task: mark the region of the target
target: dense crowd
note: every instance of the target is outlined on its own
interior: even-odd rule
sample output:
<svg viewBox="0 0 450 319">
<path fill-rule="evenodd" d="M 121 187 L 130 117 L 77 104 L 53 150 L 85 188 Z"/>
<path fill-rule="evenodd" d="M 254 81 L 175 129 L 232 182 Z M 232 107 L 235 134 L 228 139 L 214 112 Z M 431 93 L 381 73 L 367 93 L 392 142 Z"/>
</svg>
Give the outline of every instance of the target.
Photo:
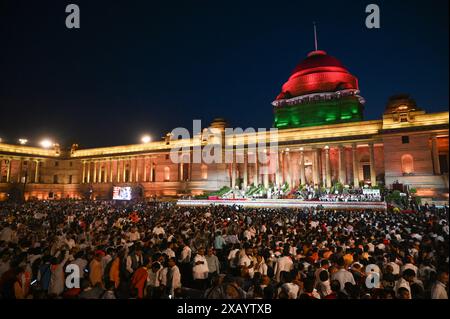
<svg viewBox="0 0 450 319">
<path fill-rule="evenodd" d="M 153 202 L 71 201 L 38 201 L 19 204 L 0 202 L 0 298 L 32 299 L 57 298 L 102 299 L 176 298 L 265 299 L 418 299 L 426 298 L 448 299 L 449 240 L 448 208 L 424 207 L 406 214 L 389 212 L 364 211 L 344 212 L 315 209 L 245 209 L 238 207 L 179 207 L 169 203 Z"/>
<path fill-rule="evenodd" d="M 378 202 L 383 200 L 383 195 L 381 191 L 377 194 L 365 194 L 362 189 L 347 189 L 339 191 L 337 190 L 333 191 L 331 188 L 323 190 L 318 189 L 312 185 L 305 185 L 302 189 L 297 191 L 295 195 L 298 199 L 309 200 L 313 200 L 329 202 Z"/>
<path fill-rule="evenodd" d="M 321 201 L 328 202 L 380 202 L 381 200 L 381 195 L 365 194 L 327 194 L 319 197 L 320 202 Z"/>
</svg>

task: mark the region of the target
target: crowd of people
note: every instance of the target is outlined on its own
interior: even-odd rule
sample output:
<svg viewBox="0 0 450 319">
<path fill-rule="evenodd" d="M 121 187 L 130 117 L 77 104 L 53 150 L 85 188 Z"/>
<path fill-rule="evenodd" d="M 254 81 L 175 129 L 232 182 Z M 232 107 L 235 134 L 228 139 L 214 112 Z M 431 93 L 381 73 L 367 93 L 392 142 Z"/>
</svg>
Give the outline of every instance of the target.
<svg viewBox="0 0 450 319">
<path fill-rule="evenodd" d="M 326 194 L 319 197 L 320 202 L 321 201 L 328 202 L 380 202 L 381 200 L 381 195 L 377 194 Z"/>
<path fill-rule="evenodd" d="M 179 207 L 171 203 L 138 201 L 131 202 L 62 200 L 58 201 L 35 201 L 23 203 L 0 203 L 0 299 L 56 299 L 65 298 L 88 299 L 159 299 L 163 298 L 258 299 L 448 299 L 449 238 L 448 208 L 422 207 L 409 214 L 372 211 L 327 211 L 319 209 L 245 209 L 241 207 Z"/>
<path fill-rule="evenodd" d="M 370 193 L 364 193 L 363 189 L 346 189 L 341 191 L 330 189 L 321 190 L 317 188 L 313 185 L 305 185 L 302 189 L 297 191 L 295 195 L 298 199 L 309 200 L 314 200 L 328 202 L 379 202 L 383 200 L 383 195 L 381 191 L 377 193 L 374 192 Z"/>
</svg>

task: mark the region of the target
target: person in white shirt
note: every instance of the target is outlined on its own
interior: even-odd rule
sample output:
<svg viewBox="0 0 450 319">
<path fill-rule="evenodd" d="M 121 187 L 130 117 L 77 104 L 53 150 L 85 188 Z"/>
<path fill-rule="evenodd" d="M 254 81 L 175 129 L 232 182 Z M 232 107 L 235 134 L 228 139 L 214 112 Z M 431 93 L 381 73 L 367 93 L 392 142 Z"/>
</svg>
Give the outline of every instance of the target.
<svg viewBox="0 0 450 319">
<path fill-rule="evenodd" d="M 321 298 L 323 298 L 331 294 L 332 293 L 331 286 L 329 278 L 329 274 L 327 270 L 322 270 L 319 275 L 319 280 L 320 280 L 316 287 L 317 287 L 317 291 L 320 295 Z"/>
<path fill-rule="evenodd" d="M 69 264 L 73 264 L 78 266 L 79 272 L 79 277 L 80 279 L 84 278 L 85 270 L 88 264 L 88 262 L 85 258 L 84 252 L 82 251 L 81 251 L 74 255 L 75 259 Z"/>
<path fill-rule="evenodd" d="M 257 254 L 256 257 L 257 262 L 256 263 L 254 267 L 254 271 L 255 273 L 259 273 L 263 276 L 267 275 L 268 269 L 268 267 L 266 263 L 265 262 L 264 258 L 261 254 Z"/>
<path fill-rule="evenodd" d="M 248 247 L 247 247 L 240 256 L 238 264 L 241 270 L 241 276 L 246 277 L 253 278 L 254 274 L 254 262 L 252 258 L 252 254 L 253 252 L 252 248 Z"/>
<path fill-rule="evenodd" d="M 126 259 L 126 269 L 130 275 L 132 275 L 136 269 L 143 265 L 143 257 L 141 248 L 139 247 L 136 248 L 132 247 L 129 254 Z"/>
<path fill-rule="evenodd" d="M 173 248 L 173 243 L 168 243 L 168 245 L 166 249 L 162 251 L 162 253 L 167 255 L 170 258 L 175 258 L 175 253 L 172 248 Z"/>
<path fill-rule="evenodd" d="M 76 243 L 74 239 L 69 235 L 69 237 L 68 235 L 65 241 L 65 244 L 68 246 L 69 250 L 70 250 L 76 246 Z"/>
<path fill-rule="evenodd" d="M 275 280 L 280 283 L 280 274 L 282 271 L 289 272 L 293 270 L 294 266 L 291 256 L 289 256 L 289 246 L 288 246 L 283 249 L 283 256 L 279 258 L 278 259 L 275 265 L 274 274 L 275 272 Z"/>
<path fill-rule="evenodd" d="M 444 271 L 446 272 L 441 272 L 438 276 L 438 280 L 436 281 L 432 287 L 431 292 L 431 299 L 448 299 L 448 297 L 447 288 L 449 279 L 448 276 L 448 272 Z"/>
<path fill-rule="evenodd" d="M 182 242 L 183 248 L 180 254 L 179 261 L 181 263 L 189 263 L 191 259 L 192 253 L 192 251 L 190 247 Z"/>
<path fill-rule="evenodd" d="M 356 285 L 356 283 L 352 273 L 345 269 L 345 262 L 343 258 L 341 258 L 343 257 L 339 258 L 337 263 L 340 269 L 331 276 L 332 280 L 336 280 L 339 281 L 341 287 L 341 291 L 345 293 L 346 293 L 345 288 L 345 284 L 348 282 L 352 284 L 352 285 Z"/>
<path fill-rule="evenodd" d="M 169 296 L 173 297 L 177 291 L 177 290 L 181 289 L 182 285 L 181 284 L 181 274 L 179 269 L 177 265 L 176 266 L 176 261 L 175 257 L 171 257 L 173 258 L 169 258 L 167 271 L 166 278 L 166 286 L 167 292 Z"/>
<path fill-rule="evenodd" d="M 205 257 L 205 249 L 202 247 L 200 247 L 195 257 L 194 258 L 193 263 L 194 265 L 192 270 L 193 276 L 193 280 L 194 278 L 196 288 L 200 290 L 204 290 L 206 287 L 206 282 L 208 277 L 209 271 L 206 258 Z"/>
<path fill-rule="evenodd" d="M 409 299 L 411 299 L 411 289 L 410 284 L 414 282 L 415 276 L 415 272 L 411 269 L 406 269 L 403 273 L 401 278 L 396 282 L 394 287 L 394 291 L 398 299 L 399 298 L 401 297 L 400 288 L 403 288 L 407 290 L 409 294 Z"/>
<path fill-rule="evenodd" d="M 286 283 L 281 286 L 281 290 L 284 290 L 288 297 L 288 299 L 298 299 L 300 288 L 298 285 L 291 282 L 287 282 L 289 283 Z"/>
<path fill-rule="evenodd" d="M 323 259 L 320 263 L 321 267 L 316 270 L 314 274 L 315 282 L 314 288 L 318 289 L 318 285 L 320 282 L 321 281 L 319 277 L 321 272 L 325 270 L 328 272 L 327 270 L 329 269 L 330 265 L 329 261 L 327 259 Z"/>
<path fill-rule="evenodd" d="M 9 242 L 13 242 L 16 234 L 15 230 L 12 228 L 6 223 L 5 222 L 4 227 L 0 232 L 0 241 L 4 241 L 8 243 Z"/>
<path fill-rule="evenodd" d="M 147 281 L 148 289 L 148 295 L 151 297 L 155 296 L 156 293 L 160 286 L 161 273 L 162 269 L 161 264 L 158 262 L 153 262 L 151 269 L 148 270 L 148 277 Z"/>
<path fill-rule="evenodd" d="M 414 271 L 416 275 L 417 275 L 419 271 L 418 267 L 411 263 L 408 263 L 404 264 L 401 268 L 401 274 L 403 274 L 403 273 L 406 269 L 410 269 Z"/>
<path fill-rule="evenodd" d="M 165 235 L 165 231 L 164 230 L 161 226 L 162 225 L 158 224 L 153 228 L 152 234 L 156 235 L 157 236 L 161 235 L 159 234 Z"/>
<path fill-rule="evenodd" d="M 237 247 L 237 245 L 232 246 L 235 248 L 231 249 L 228 255 L 228 259 L 229 265 L 233 273 L 235 273 L 238 266 L 238 258 L 239 250 Z"/>
<path fill-rule="evenodd" d="M 399 275 L 400 273 L 400 265 L 398 264 L 395 256 L 391 256 L 390 261 L 386 266 L 388 265 L 392 267 L 393 271 L 392 274 L 395 275 Z"/>
<path fill-rule="evenodd" d="M 140 240 L 140 234 L 137 229 L 136 227 L 133 227 L 129 233 L 128 232 L 128 237 L 131 242 L 137 241 Z"/>
</svg>

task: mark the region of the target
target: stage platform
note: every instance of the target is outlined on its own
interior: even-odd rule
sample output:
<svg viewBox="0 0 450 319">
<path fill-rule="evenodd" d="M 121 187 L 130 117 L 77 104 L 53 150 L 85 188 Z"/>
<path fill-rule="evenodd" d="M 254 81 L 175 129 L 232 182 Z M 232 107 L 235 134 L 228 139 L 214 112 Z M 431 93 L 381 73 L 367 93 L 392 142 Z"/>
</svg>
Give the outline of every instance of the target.
<svg viewBox="0 0 450 319">
<path fill-rule="evenodd" d="M 244 207 L 255 208 L 315 208 L 320 206 L 328 210 L 372 210 L 385 211 L 387 210 L 387 206 L 385 202 L 332 202 L 312 201 L 308 201 L 292 199 L 222 199 L 216 199 L 212 200 L 178 200 L 176 205 L 189 207 L 196 206 L 207 206 L 214 205 L 231 206 L 235 205 Z"/>
</svg>

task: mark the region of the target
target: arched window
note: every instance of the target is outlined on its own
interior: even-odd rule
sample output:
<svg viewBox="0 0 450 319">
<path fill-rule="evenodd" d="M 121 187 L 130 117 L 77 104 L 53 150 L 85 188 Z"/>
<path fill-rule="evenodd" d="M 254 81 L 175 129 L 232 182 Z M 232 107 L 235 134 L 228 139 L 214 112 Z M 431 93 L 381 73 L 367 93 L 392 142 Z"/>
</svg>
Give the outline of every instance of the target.
<svg viewBox="0 0 450 319">
<path fill-rule="evenodd" d="M 164 169 L 164 181 L 170 181 L 170 168 L 166 166 Z"/>
<path fill-rule="evenodd" d="M 410 154 L 406 154 L 401 157 L 402 173 L 405 174 L 412 174 L 414 171 L 414 162 L 413 158 Z"/>
<path fill-rule="evenodd" d="M 208 169 L 207 165 L 203 164 L 201 167 L 201 177 L 203 180 L 207 180 L 208 176 Z"/>
</svg>

